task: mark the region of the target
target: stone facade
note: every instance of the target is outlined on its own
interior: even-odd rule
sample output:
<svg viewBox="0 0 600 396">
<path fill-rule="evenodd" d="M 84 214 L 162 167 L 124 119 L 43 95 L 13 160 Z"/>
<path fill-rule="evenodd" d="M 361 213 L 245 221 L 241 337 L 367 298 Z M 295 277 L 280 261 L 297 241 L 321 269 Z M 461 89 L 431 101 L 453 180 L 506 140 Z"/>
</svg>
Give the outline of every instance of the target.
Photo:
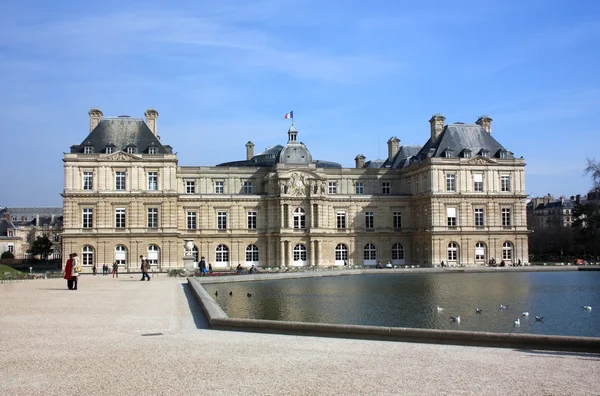
<svg viewBox="0 0 600 396">
<path fill-rule="evenodd" d="M 485 118 L 484 127 L 478 124 L 444 126 L 441 114 L 432 118 L 431 137 L 423 147 L 403 148 L 396 136 L 388 141 L 388 159 L 368 162 L 361 154 L 356 157 L 357 168 L 344 168 L 332 162 L 313 160 L 305 145 L 297 140 L 298 131 L 293 125 L 288 132 L 288 143 L 255 155 L 253 142 L 246 143 L 246 159 L 210 167 L 180 166 L 170 147 L 162 145 L 157 137 L 157 110 L 146 111 L 146 120 L 125 117 L 105 118 L 97 108 L 90 111 L 90 135 L 64 155 L 65 182 L 63 252 L 78 252 L 86 271 L 118 261 L 122 271 L 139 271 L 139 256 L 148 257 L 154 269 L 163 271 L 183 266 L 184 240 L 192 239 L 197 257 L 204 256 L 214 269 L 253 265 L 265 267 L 356 265 L 374 265 L 378 262 L 405 265 L 433 266 L 443 261 L 449 265 L 483 265 L 492 257 L 509 263 L 528 259 L 524 162 L 499 146 L 497 158 L 484 147 L 475 147 L 449 155 L 449 149 L 436 147 L 451 140 L 460 145 L 459 133 L 471 133 L 486 141 L 491 139 L 491 118 Z"/>
</svg>

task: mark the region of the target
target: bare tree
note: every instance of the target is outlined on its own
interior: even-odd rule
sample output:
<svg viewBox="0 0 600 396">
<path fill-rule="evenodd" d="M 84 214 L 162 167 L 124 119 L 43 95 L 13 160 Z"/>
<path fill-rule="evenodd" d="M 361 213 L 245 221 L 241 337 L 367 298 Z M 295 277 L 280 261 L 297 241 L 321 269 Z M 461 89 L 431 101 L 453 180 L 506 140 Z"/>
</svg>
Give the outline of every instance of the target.
<svg viewBox="0 0 600 396">
<path fill-rule="evenodd" d="M 594 189 L 596 190 L 600 190 L 600 162 L 594 160 L 587 157 L 586 162 L 587 160 L 587 165 L 583 172 L 587 175 L 591 173 L 591 177 L 594 184 Z"/>
</svg>

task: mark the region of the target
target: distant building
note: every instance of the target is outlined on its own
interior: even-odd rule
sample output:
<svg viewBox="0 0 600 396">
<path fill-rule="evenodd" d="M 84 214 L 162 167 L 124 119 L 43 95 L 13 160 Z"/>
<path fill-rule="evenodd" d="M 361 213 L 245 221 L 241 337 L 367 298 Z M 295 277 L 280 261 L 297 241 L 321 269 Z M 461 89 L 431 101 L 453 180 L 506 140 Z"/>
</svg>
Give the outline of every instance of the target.
<svg viewBox="0 0 600 396">
<path fill-rule="evenodd" d="M 570 228 L 574 220 L 573 213 L 576 204 L 582 201 L 579 195 L 570 199 L 563 197 L 556 199 L 549 194 L 543 197 L 535 198 L 531 199 L 527 205 L 527 212 L 529 227 L 533 230 L 543 230 L 565 228 Z"/>
<path fill-rule="evenodd" d="M 31 207 L 11 208 L 5 207 L 0 210 L 0 254 L 5 251 L 12 252 L 16 259 L 26 259 L 30 257 L 27 252 L 37 237 L 45 235 L 53 242 L 53 252 L 49 259 L 61 260 L 61 241 L 60 236 L 62 232 L 63 216 L 61 207 Z"/>
<path fill-rule="evenodd" d="M 105 118 L 98 108 L 89 111 L 90 127 L 87 135 L 64 156 L 65 179 L 63 252 L 79 252 L 86 272 L 96 265 L 117 263 L 125 270 L 139 270 L 139 255 L 146 256 L 157 270 L 182 267 L 185 240 L 192 240 L 195 257 L 205 256 L 215 269 L 234 267 L 238 264 L 277 267 L 352 265 L 375 266 L 378 261 L 401 265 L 434 266 L 443 261 L 448 265 L 485 265 L 491 257 L 507 262 L 528 261 L 524 159 L 515 157 L 491 135 L 491 118 L 482 115 L 474 124 L 459 123 L 444 125 L 445 117 L 437 114 L 430 119 L 429 137 L 423 146 L 402 146 L 396 137 L 389 138 L 387 159 L 368 161 L 361 153 L 355 157 L 355 168 L 344 168 L 335 162 L 313 158 L 307 146 L 298 139 L 299 132 L 293 124 L 287 132 L 287 143 L 274 145 L 255 155 L 253 142 L 247 142 L 245 159 L 209 166 L 182 166 L 170 146 L 162 144 L 157 132 L 158 111 L 148 108 L 145 119 L 125 116 Z M 207 147 L 218 143 L 218 136 L 206 137 Z"/>
</svg>

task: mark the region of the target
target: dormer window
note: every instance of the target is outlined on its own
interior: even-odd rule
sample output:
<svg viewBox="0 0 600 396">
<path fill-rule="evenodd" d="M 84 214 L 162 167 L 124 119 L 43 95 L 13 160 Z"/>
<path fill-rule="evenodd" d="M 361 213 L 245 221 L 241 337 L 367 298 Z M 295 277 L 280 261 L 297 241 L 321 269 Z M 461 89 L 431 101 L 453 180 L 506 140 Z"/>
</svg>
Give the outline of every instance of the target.
<svg viewBox="0 0 600 396">
<path fill-rule="evenodd" d="M 489 150 L 483 149 L 480 153 L 481 157 L 485 158 L 489 158 L 490 154 Z"/>
<path fill-rule="evenodd" d="M 113 143 L 109 143 L 105 148 L 105 152 L 108 154 L 110 154 L 114 152 L 116 147 Z"/>
<path fill-rule="evenodd" d="M 508 158 L 508 152 L 506 150 L 502 149 L 500 149 L 498 154 L 500 159 L 504 159 Z"/>
<path fill-rule="evenodd" d="M 445 156 L 446 158 L 450 158 L 454 157 L 454 151 L 449 149 L 446 149 L 445 152 Z"/>
<path fill-rule="evenodd" d="M 129 146 L 126 148 L 126 152 L 129 154 L 135 154 L 136 152 L 136 147 L 134 146 Z"/>
<path fill-rule="evenodd" d="M 471 150 L 468 149 L 464 149 L 463 152 L 463 158 L 471 158 L 472 154 Z"/>
<path fill-rule="evenodd" d="M 155 147 L 150 147 L 148 153 L 151 154 L 157 154 L 157 148 Z"/>
<path fill-rule="evenodd" d="M 94 147 L 92 146 L 84 146 L 84 154 L 90 154 L 94 153 Z"/>
</svg>

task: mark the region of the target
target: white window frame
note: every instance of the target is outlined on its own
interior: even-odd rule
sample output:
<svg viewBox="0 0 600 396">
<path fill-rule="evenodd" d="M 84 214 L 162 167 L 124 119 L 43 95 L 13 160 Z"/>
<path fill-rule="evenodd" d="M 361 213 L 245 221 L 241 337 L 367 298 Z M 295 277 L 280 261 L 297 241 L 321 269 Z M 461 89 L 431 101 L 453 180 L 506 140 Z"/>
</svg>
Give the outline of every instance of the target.
<svg viewBox="0 0 600 396">
<path fill-rule="evenodd" d="M 258 265 L 259 261 L 259 251 L 258 247 L 254 244 L 251 244 L 246 247 L 245 255 L 246 261 L 246 265 Z"/>
<path fill-rule="evenodd" d="M 382 194 L 387 195 L 389 195 L 391 192 L 391 182 L 387 181 L 383 181 L 382 183 L 381 181 Z"/>
<path fill-rule="evenodd" d="M 158 208 L 147 208 L 147 224 L 148 228 L 158 228 Z"/>
<path fill-rule="evenodd" d="M 306 213 L 304 209 L 300 207 L 296 207 L 293 212 L 293 228 L 296 229 L 305 229 L 306 227 Z"/>
<path fill-rule="evenodd" d="M 93 266 L 94 262 L 94 249 L 93 247 L 89 245 L 85 245 L 82 249 L 82 258 L 81 262 L 82 266 Z"/>
<path fill-rule="evenodd" d="M 92 146 L 84 146 L 84 154 L 93 154 L 94 152 L 94 147 Z"/>
<path fill-rule="evenodd" d="M 483 192 L 483 174 L 481 173 L 475 173 L 474 175 L 473 173 L 474 191 L 475 192 Z"/>
<path fill-rule="evenodd" d="M 457 261 L 458 259 L 458 251 L 459 247 L 457 243 L 455 242 L 450 242 L 447 247 L 447 260 L 448 262 L 453 261 Z"/>
<path fill-rule="evenodd" d="M 157 191 L 158 189 L 158 172 L 156 171 L 148 171 L 147 175 L 148 189 L 150 191 Z"/>
<path fill-rule="evenodd" d="M 403 245 L 400 243 L 394 243 L 392 246 L 392 264 L 403 264 L 405 259 L 405 253 Z"/>
<path fill-rule="evenodd" d="M 118 191 L 125 191 L 126 189 L 126 171 L 115 171 L 115 190 Z"/>
<path fill-rule="evenodd" d="M 135 154 L 136 150 L 136 148 L 131 146 L 126 148 L 126 152 L 129 154 Z"/>
<path fill-rule="evenodd" d="M 115 228 L 126 228 L 126 208 L 120 207 L 119 208 L 115 208 Z"/>
<path fill-rule="evenodd" d="M 337 182 L 328 182 L 328 194 L 337 194 Z"/>
<path fill-rule="evenodd" d="M 188 194 L 195 194 L 196 192 L 196 181 L 194 180 L 186 180 L 185 183 L 185 193 Z"/>
<path fill-rule="evenodd" d="M 447 173 L 446 176 L 446 191 L 449 192 L 456 192 L 456 174 L 454 173 Z"/>
<path fill-rule="evenodd" d="M 362 182 L 356 182 L 355 185 L 355 194 L 364 194 L 364 183 Z"/>
<path fill-rule="evenodd" d="M 215 181 L 215 194 L 224 194 L 224 181 Z"/>
<path fill-rule="evenodd" d="M 215 252 L 215 260 L 219 266 L 227 265 L 229 262 L 229 249 L 227 245 L 221 244 L 216 247 Z"/>
<path fill-rule="evenodd" d="M 501 222 L 502 226 L 506 227 L 510 227 L 511 225 L 511 208 L 501 208 Z"/>
<path fill-rule="evenodd" d="M 152 245 L 154 244 L 148 246 L 147 251 L 147 259 L 151 265 L 158 265 L 160 257 L 160 248 L 156 245 Z"/>
<path fill-rule="evenodd" d="M 305 245 L 301 243 L 299 243 L 294 246 L 293 251 L 293 259 L 294 265 L 304 265 L 307 261 L 307 249 Z"/>
<path fill-rule="evenodd" d="M 394 211 L 393 214 L 393 228 L 396 229 L 401 229 L 402 227 L 402 211 Z"/>
<path fill-rule="evenodd" d="M 335 248 L 335 252 L 334 250 L 335 257 L 334 257 L 336 266 L 337 265 L 344 265 L 344 262 L 348 260 L 348 248 L 346 244 L 340 243 Z"/>
<path fill-rule="evenodd" d="M 377 259 L 377 251 L 376 246 L 372 243 L 367 243 L 363 248 L 363 258 L 366 264 L 375 264 Z"/>
<path fill-rule="evenodd" d="M 89 229 L 93 228 L 93 219 L 94 209 L 92 208 L 83 208 L 82 211 L 82 228 Z"/>
<path fill-rule="evenodd" d="M 475 248 L 475 260 L 477 261 L 481 261 L 485 262 L 486 252 L 486 244 L 480 241 L 476 243 Z"/>
<path fill-rule="evenodd" d="M 115 246 L 114 255 L 114 262 L 115 262 L 119 265 L 126 265 L 127 263 L 127 248 L 123 245 L 117 245 Z"/>
<path fill-rule="evenodd" d="M 344 211 L 337 211 L 336 214 L 336 225 L 338 230 L 341 230 L 346 229 L 346 212 Z"/>
<path fill-rule="evenodd" d="M 257 211 L 252 210 L 248 210 L 250 211 L 247 211 L 247 228 L 251 230 L 256 230 L 257 228 Z"/>
<path fill-rule="evenodd" d="M 500 175 L 501 192 L 509 192 L 511 191 L 510 184 L 511 184 L 511 180 L 510 175 Z"/>
<path fill-rule="evenodd" d="M 478 227 L 484 227 L 485 225 L 484 208 L 475 208 L 474 210 L 474 214 L 475 226 Z"/>
<path fill-rule="evenodd" d="M 92 171 L 83 171 L 82 189 L 86 191 L 90 191 L 93 190 L 94 186 L 94 172 Z"/>
<path fill-rule="evenodd" d="M 243 193 L 248 195 L 249 194 L 253 194 L 253 184 L 251 180 L 245 180 L 243 186 Z"/>
<path fill-rule="evenodd" d="M 106 150 L 106 154 L 112 154 L 114 152 L 114 148 L 111 146 L 107 146 L 105 150 Z"/>
<path fill-rule="evenodd" d="M 225 211 L 217 211 L 217 229 L 220 230 L 226 230 L 227 228 L 227 212 Z"/>
<path fill-rule="evenodd" d="M 197 212 L 195 211 L 187 211 L 186 214 L 186 229 L 191 230 L 196 230 L 197 228 Z"/>
<path fill-rule="evenodd" d="M 502 259 L 504 260 L 508 260 L 512 261 L 512 257 L 513 245 L 510 241 L 506 241 L 503 243 L 502 250 Z"/>
<path fill-rule="evenodd" d="M 148 153 L 151 154 L 157 154 L 158 150 L 158 148 L 156 147 L 150 147 Z"/>
<path fill-rule="evenodd" d="M 374 229 L 374 212 L 372 211 L 366 211 L 365 214 L 365 228 L 368 229 Z"/>
<path fill-rule="evenodd" d="M 457 208 L 455 207 L 447 207 L 447 226 L 450 227 L 457 227 Z"/>
</svg>

